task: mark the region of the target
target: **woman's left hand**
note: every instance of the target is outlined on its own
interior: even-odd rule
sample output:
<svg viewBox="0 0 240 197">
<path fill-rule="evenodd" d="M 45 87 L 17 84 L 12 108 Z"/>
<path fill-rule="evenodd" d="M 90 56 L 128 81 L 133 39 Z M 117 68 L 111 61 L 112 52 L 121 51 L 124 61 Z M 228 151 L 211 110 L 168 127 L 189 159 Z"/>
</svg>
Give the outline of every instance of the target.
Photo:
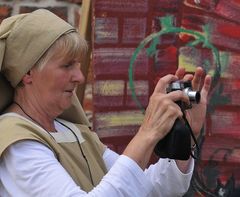
<svg viewBox="0 0 240 197">
<path fill-rule="evenodd" d="M 201 97 L 200 102 L 197 104 L 193 104 L 192 108 L 187 110 L 186 111 L 185 113 L 193 132 L 196 138 L 200 133 L 201 129 L 204 123 L 206 115 L 207 103 L 208 99 L 208 95 L 211 85 L 211 76 L 207 75 L 204 78 L 204 72 L 202 68 L 198 67 L 196 70 L 194 75 L 190 74 L 185 74 L 185 70 L 184 68 L 180 68 L 177 70 L 175 75 L 181 80 L 191 80 L 192 82 L 192 89 L 195 91 L 200 91 Z M 202 81 L 204 80 L 202 88 L 201 87 Z"/>
</svg>

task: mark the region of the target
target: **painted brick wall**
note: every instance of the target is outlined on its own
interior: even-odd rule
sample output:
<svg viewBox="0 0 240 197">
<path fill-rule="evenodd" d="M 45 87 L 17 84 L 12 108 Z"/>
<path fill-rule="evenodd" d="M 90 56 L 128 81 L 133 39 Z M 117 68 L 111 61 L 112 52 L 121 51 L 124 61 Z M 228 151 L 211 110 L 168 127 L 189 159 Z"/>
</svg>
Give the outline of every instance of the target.
<svg viewBox="0 0 240 197">
<path fill-rule="evenodd" d="M 143 118 L 142 111 L 137 107 L 131 96 L 128 77 L 129 61 L 135 49 L 138 45 L 145 37 L 153 32 L 158 31 L 160 27 L 156 17 L 169 13 L 178 16 L 179 12 L 178 10 L 181 5 L 181 1 L 176 1 L 134 0 L 130 1 L 124 0 L 119 1 L 105 0 L 96 0 L 93 6 L 93 71 L 94 75 L 93 98 L 94 111 L 93 120 L 94 130 L 102 137 L 113 136 L 134 135 Z M 177 36 L 165 36 L 161 42 L 168 46 L 159 45 L 158 54 L 153 58 L 147 58 L 146 51 L 142 50 L 135 62 L 136 68 L 134 72 L 134 82 L 136 94 L 142 105 L 146 107 L 148 100 L 153 88 L 154 79 L 167 73 L 172 72 L 176 69 L 178 60 L 176 46 Z M 177 16 L 175 22 L 179 23 Z"/>
<path fill-rule="evenodd" d="M 176 0 L 121 0 L 117 1 L 111 0 L 96 0 L 93 6 L 93 19 L 92 23 L 93 31 L 93 101 L 94 111 L 93 120 L 94 130 L 117 151 L 121 152 L 130 138 L 124 137 L 121 143 L 121 136 L 131 136 L 136 132 L 143 118 L 142 112 L 132 98 L 129 83 L 128 71 L 133 53 L 142 40 L 153 33 L 162 30 L 158 18 L 169 15 L 174 16 L 173 24 L 177 27 L 200 33 L 214 46 L 219 54 L 219 66 L 213 51 L 200 44 L 192 48 L 187 45 L 196 38 L 192 35 L 170 33 L 161 36 L 153 57 L 148 57 L 145 48 L 141 50 L 135 62 L 134 79 L 136 95 L 145 108 L 158 78 L 168 73 L 173 73 L 179 65 L 186 68 L 191 73 L 197 66 L 201 66 L 214 77 L 206 121 L 202 134 L 199 140 L 201 148 L 200 159 L 196 161 L 196 170 L 187 196 L 236 196 L 240 196 L 240 158 L 239 153 L 240 131 L 239 117 L 240 81 L 239 77 L 240 59 L 240 0 L 186 0 L 182 1 Z"/>
<path fill-rule="evenodd" d="M 202 32 L 202 25 L 209 24 L 209 39 L 217 48 L 220 54 L 221 70 L 221 75 L 213 85 L 212 95 L 209 104 L 209 111 L 207 116 L 205 134 L 202 138 L 201 160 L 197 163 L 195 179 L 195 189 L 201 190 L 204 195 L 210 194 L 218 195 L 221 189 L 225 190 L 222 195 L 239 196 L 240 177 L 239 168 L 240 158 L 238 144 L 239 146 L 240 134 L 239 113 L 240 109 L 239 102 L 239 92 L 240 88 L 239 84 L 240 52 L 240 1 L 235 0 L 225 1 L 227 0 L 213 1 L 202 1 L 198 4 L 190 0 L 184 2 L 182 17 L 182 26 L 186 28 L 197 30 Z M 193 53 L 185 47 L 180 52 L 180 58 L 185 66 L 191 70 L 193 65 L 204 65 L 213 71 L 215 68 L 216 64 L 210 50 L 202 49 L 197 52 Z M 208 59 L 211 64 L 206 64 L 204 60 Z M 199 176 L 205 177 L 202 180 Z"/>
</svg>

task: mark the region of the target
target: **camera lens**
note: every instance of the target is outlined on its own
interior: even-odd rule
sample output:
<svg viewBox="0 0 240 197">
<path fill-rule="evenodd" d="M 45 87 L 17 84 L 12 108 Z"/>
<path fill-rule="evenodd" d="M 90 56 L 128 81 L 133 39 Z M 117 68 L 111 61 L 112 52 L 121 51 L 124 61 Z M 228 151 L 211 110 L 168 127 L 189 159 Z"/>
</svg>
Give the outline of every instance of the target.
<svg viewBox="0 0 240 197">
<path fill-rule="evenodd" d="M 184 90 L 185 94 L 189 97 L 190 102 L 199 103 L 201 98 L 200 92 L 196 91 L 193 91 L 189 88 L 185 88 Z"/>
</svg>

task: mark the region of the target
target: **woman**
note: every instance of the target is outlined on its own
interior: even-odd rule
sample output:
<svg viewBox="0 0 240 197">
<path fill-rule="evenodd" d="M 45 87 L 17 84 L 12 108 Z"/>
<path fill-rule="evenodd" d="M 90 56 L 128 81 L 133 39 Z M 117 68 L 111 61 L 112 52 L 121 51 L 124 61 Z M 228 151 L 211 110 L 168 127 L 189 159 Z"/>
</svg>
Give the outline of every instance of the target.
<svg viewBox="0 0 240 197">
<path fill-rule="evenodd" d="M 166 86 L 177 79 L 192 80 L 193 88 L 198 89 L 203 73 L 202 69 L 198 68 L 194 76 L 185 74 L 184 69 L 178 69 L 175 75 L 168 75 L 160 79 L 150 100 L 143 123 L 136 135 L 126 148 L 122 155 L 118 155 L 103 145 L 94 133 L 89 131 L 88 122 L 76 97 L 75 92 L 78 85 L 84 82 L 84 77 L 80 69 L 80 63 L 87 50 L 87 44 L 78 34 L 74 28 L 47 10 L 41 9 L 28 14 L 18 15 L 4 20 L 0 26 L 1 71 L 2 75 L 0 86 L 1 90 L 6 92 L 1 100 L 0 133 L 0 153 L 1 157 L 0 168 L 0 190 L 1 196 L 129 196 L 172 196 L 181 196 L 188 190 L 194 164 L 191 158 L 187 161 L 177 161 L 166 159 L 161 159 L 155 164 L 146 169 L 150 157 L 157 142 L 168 133 L 176 119 L 182 116 L 181 108 L 174 102 L 180 100 L 189 103 L 188 97 L 181 91 L 177 91 L 166 94 Z M 202 126 L 206 111 L 206 100 L 211 81 L 207 75 L 201 92 L 202 102 L 189 111 L 188 117 L 191 117 L 191 126 L 197 137 Z M 14 96 L 8 93 L 14 90 Z"/>
</svg>

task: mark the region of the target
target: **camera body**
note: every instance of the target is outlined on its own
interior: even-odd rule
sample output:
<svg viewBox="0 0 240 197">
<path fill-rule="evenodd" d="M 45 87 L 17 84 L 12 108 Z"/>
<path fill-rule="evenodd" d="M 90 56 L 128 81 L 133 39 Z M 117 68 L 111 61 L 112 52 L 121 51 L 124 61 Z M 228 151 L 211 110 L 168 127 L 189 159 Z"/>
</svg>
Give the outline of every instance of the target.
<svg viewBox="0 0 240 197">
<path fill-rule="evenodd" d="M 188 97 L 190 101 L 190 105 L 187 105 L 187 104 L 180 101 L 175 102 L 181 107 L 182 111 L 186 111 L 184 110 L 192 108 L 192 103 L 196 103 L 196 104 L 200 102 L 201 96 L 200 97 L 200 92 L 196 91 L 193 91 L 192 88 L 191 81 L 185 81 L 177 80 L 179 81 L 175 81 L 170 84 L 167 89 L 167 93 L 171 93 L 170 92 L 179 90 L 184 92 L 187 97 L 188 95 Z"/>
</svg>

